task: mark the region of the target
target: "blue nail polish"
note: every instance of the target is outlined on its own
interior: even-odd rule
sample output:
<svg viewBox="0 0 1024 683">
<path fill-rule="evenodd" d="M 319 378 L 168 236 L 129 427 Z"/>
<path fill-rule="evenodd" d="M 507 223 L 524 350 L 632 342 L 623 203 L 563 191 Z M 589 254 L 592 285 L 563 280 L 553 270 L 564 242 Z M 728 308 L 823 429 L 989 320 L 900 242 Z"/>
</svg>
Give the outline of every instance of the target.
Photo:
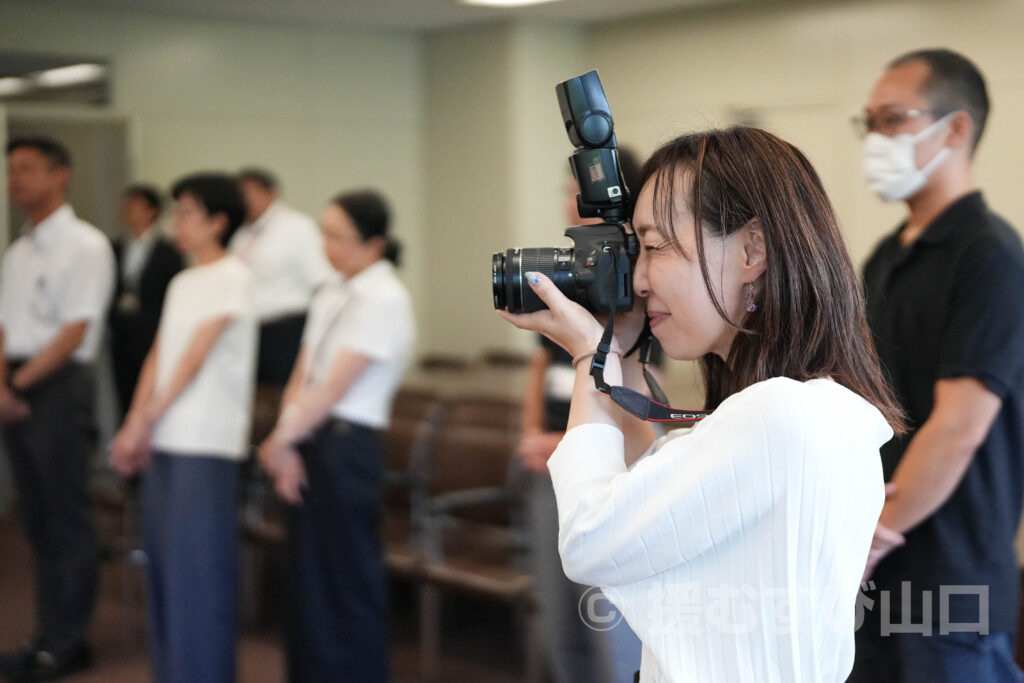
<svg viewBox="0 0 1024 683">
<path fill-rule="evenodd" d="M 530 284 L 540 284 L 540 279 L 539 275 L 535 272 L 529 272 L 525 274 L 527 279 Z"/>
</svg>

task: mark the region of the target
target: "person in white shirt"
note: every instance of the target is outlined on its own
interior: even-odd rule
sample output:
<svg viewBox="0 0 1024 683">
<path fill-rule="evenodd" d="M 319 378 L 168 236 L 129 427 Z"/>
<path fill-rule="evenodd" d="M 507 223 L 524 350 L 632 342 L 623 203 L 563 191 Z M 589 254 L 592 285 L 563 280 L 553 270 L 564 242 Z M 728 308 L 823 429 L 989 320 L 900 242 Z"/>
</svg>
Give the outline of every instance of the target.
<svg viewBox="0 0 1024 683">
<path fill-rule="evenodd" d="M 634 418 L 596 387 L 589 372 L 604 326 L 539 273 L 527 273 L 527 281 L 549 309 L 529 314 L 499 313 L 519 327 L 541 332 L 573 354 L 576 374 L 567 433 L 549 462 L 559 513 L 559 549 L 567 576 L 581 583 L 600 586 L 629 622 L 643 644 L 641 682 L 840 683 L 852 668 L 860 580 L 884 497 L 879 447 L 906 426 L 881 373 L 866 322 L 862 295 L 829 200 L 808 159 L 793 146 L 762 130 L 739 127 L 682 136 L 659 148 L 643 167 L 632 225 L 640 244 L 632 285 L 641 305 L 616 319 L 602 387 L 621 401 L 625 387 L 644 392 L 641 366 L 632 356 L 620 358 L 639 336 L 647 314 L 652 332 L 670 358 L 699 361 L 705 375 L 707 417 L 691 428 L 675 430 L 655 442 L 650 423 Z M 652 405 L 634 396 L 633 409 Z"/>
<path fill-rule="evenodd" d="M 246 207 L 246 223 L 233 235 L 229 250 L 250 266 L 255 276 L 254 306 L 260 326 L 259 355 L 257 377 L 260 383 L 282 386 L 286 384 L 299 351 L 303 328 L 313 292 L 334 274 L 326 258 L 319 230 L 311 218 L 280 201 L 278 182 L 272 174 L 262 169 L 248 168 L 238 172 L 238 182 Z"/>
<path fill-rule="evenodd" d="M 163 236 L 157 223 L 163 204 L 159 191 L 155 187 L 136 183 L 123 192 L 122 217 L 127 229 L 126 234 L 114 242 L 114 251 L 118 269 L 117 283 L 109 317 L 111 353 L 115 384 L 120 402 L 122 418 L 127 413 L 142 365 L 155 337 L 169 281 L 185 266 L 181 252 Z"/>
<path fill-rule="evenodd" d="M 85 641 L 95 603 L 98 552 L 87 485 L 97 430 L 92 409 L 95 399 L 92 371 L 114 282 L 114 263 L 109 241 L 98 229 L 77 217 L 64 198 L 70 178 L 71 158 L 63 145 L 49 138 L 29 137 L 12 139 L 6 147 L 11 203 L 28 214 L 22 233 L 7 249 L 0 272 L 0 422 L 19 497 L 21 516 L 33 552 L 38 627 L 31 643 L 19 651 L 0 658 L 0 674 L 19 680 L 40 680 L 69 674 L 90 665 L 91 653 Z"/>
<path fill-rule="evenodd" d="M 416 331 L 409 294 L 394 272 L 399 246 L 388 236 L 389 210 L 383 198 L 374 191 L 356 191 L 336 197 L 323 212 L 322 226 L 327 257 L 342 277 L 319 291 L 314 299 L 301 350 L 285 392 L 277 425 L 260 448 L 260 462 L 272 477 L 277 494 L 288 503 L 289 611 L 286 641 L 289 682 L 320 681 L 385 682 L 388 676 L 386 577 L 378 528 L 384 483 L 384 460 L 378 433 L 388 426 L 392 401 L 410 357 Z"/>
<path fill-rule="evenodd" d="M 110 447 L 112 464 L 126 477 L 144 471 L 142 494 L 144 545 L 146 551 L 152 664 L 158 683 L 231 682 L 235 680 L 237 605 L 238 528 L 236 520 L 241 462 L 247 456 L 256 353 L 256 325 L 252 310 L 253 277 L 247 266 L 227 252 L 225 245 L 245 213 L 236 183 L 230 175 L 206 173 L 188 176 L 175 183 L 173 227 L 178 246 L 195 264 L 174 277 L 168 290 L 156 338 L 146 359 L 128 415 Z"/>
</svg>

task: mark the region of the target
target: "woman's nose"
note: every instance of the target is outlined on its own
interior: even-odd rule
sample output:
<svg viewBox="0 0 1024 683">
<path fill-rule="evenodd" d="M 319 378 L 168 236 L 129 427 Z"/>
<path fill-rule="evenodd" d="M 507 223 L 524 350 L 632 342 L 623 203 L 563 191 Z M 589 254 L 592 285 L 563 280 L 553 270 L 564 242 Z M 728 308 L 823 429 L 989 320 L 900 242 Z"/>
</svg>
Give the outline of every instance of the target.
<svg viewBox="0 0 1024 683">
<path fill-rule="evenodd" d="M 634 266 L 633 283 L 633 289 L 635 294 L 645 299 L 649 294 L 649 283 L 647 277 L 647 272 L 646 260 L 642 251 Z"/>
</svg>

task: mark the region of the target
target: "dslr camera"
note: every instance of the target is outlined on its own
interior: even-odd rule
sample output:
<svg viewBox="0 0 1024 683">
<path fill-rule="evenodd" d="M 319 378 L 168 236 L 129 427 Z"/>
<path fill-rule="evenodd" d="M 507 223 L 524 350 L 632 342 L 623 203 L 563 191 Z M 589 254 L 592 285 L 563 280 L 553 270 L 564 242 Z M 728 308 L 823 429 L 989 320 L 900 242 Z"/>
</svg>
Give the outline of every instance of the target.
<svg viewBox="0 0 1024 683">
<path fill-rule="evenodd" d="M 546 274 L 566 296 L 594 313 L 624 312 L 633 308 L 632 265 L 638 252 L 637 238 L 625 229 L 630 196 L 621 173 L 612 116 L 596 70 L 557 84 L 556 92 L 566 131 L 575 150 L 568 160 L 579 187 L 577 201 L 580 217 L 602 217 L 600 224 L 569 227 L 563 233 L 573 241 L 573 247 L 512 248 L 492 255 L 492 285 L 495 308 L 517 313 L 538 311 L 547 307 L 526 283 L 524 274 L 533 271 Z"/>
</svg>

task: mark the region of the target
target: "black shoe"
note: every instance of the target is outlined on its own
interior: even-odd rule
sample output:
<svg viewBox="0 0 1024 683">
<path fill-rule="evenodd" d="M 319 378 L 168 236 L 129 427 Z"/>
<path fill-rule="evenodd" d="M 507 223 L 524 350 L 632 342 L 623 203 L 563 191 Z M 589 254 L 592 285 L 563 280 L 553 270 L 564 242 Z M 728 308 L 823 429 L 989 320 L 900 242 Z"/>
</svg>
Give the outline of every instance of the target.
<svg viewBox="0 0 1024 683">
<path fill-rule="evenodd" d="M 5 653 L 0 656 L 0 676 L 8 677 L 13 679 L 24 674 L 34 662 L 37 650 L 35 644 L 30 644 L 17 651 Z"/>
<path fill-rule="evenodd" d="M 26 683 L 53 680 L 74 674 L 92 667 L 92 655 L 91 648 L 84 642 L 67 651 L 59 654 L 45 650 L 36 650 L 33 659 L 25 671 L 19 676 L 11 676 L 12 683 Z"/>
</svg>

